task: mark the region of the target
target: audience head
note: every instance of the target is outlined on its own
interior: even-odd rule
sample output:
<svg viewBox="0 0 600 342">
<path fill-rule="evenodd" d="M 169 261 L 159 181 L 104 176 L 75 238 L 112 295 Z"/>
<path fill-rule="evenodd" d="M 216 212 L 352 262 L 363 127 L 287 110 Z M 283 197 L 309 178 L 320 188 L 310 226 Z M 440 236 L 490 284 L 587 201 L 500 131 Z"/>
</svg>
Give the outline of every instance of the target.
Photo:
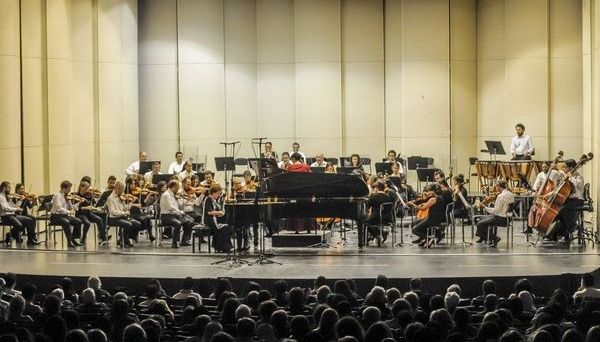
<svg viewBox="0 0 600 342">
<path fill-rule="evenodd" d="M 456 292 L 447 292 L 444 298 L 444 305 L 446 309 L 450 312 L 454 312 L 460 301 L 460 297 L 459 296 Z"/>
<path fill-rule="evenodd" d="M 364 337 L 364 331 L 362 327 L 358 321 L 353 317 L 349 316 L 345 316 L 338 321 L 336 325 L 336 332 L 338 337 L 351 336 L 357 339 L 357 341 L 362 342 Z"/>
<path fill-rule="evenodd" d="M 393 338 L 393 335 L 388 325 L 381 321 L 380 321 L 371 325 L 367 330 L 365 334 L 364 340 L 370 342 L 380 342 L 388 338 Z"/>
<path fill-rule="evenodd" d="M 88 342 L 88 337 L 86 333 L 83 330 L 79 329 L 72 329 L 67 332 L 64 342 Z"/>
<path fill-rule="evenodd" d="M 582 276 L 581 281 L 581 286 L 584 288 L 590 288 L 594 286 L 594 278 L 592 274 L 590 273 L 586 273 Z"/>
<path fill-rule="evenodd" d="M 127 325 L 123 331 L 122 341 L 125 342 L 132 342 L 130 341 L 141 342 L 146 341 L 146 333 L 139 323 L 135 323 Z"/>
<path fill-rule="evenodd" d="M 310 323 L 308 319 L 305 315 L 298 315 L 294 316 L 290 322 L 290 333 L 293 338 L 297 341 L 303 341 L 304 337 L 311 331 L 311 327 Z"/>
<path fill-rule="evenodd" d="M 255 321 L 249 317 L 243 317 L 238 320 L 236 324 L 236 329 L 238 337 L 246 338 L 250 338 L 254 336 L 256 327 Z"/>
<path fill-rule="evenodd" d="M 409 289 L 414 292 L 422 289 L 422 282 L 421 278 L 411 278 L 409 282 Z"/>
<path fill-rule="evenodd" d="M 103 330 L 99 329 L 92 329 L 87 332 L 89 342 L 107 342 L 108 340 L 107 336 Z"/>
<path fill-rule="evenodd" d="M 91 288 L 86 288 L 82 293 L 81 297 L 81 301 L 85 304 L 86 304 L 90 305 L 95 303 L 96 299 L 94 290 Z"/>
</svg>

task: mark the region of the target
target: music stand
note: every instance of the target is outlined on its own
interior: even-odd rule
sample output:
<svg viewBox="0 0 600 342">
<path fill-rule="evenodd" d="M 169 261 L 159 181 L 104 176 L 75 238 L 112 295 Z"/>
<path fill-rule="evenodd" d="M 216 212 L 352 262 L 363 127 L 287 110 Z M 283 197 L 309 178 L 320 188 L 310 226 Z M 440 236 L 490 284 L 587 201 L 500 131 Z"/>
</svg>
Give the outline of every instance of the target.
<svg viewBox="0 0 600 342">
<path fill-rule="evenodd" d="M 490 141 L 486 140 L 485 143 L 488 151 L 492 160 L 495 161 L 497 155 L 505 155 L 506 153 L 503 147 L 503 145 L 501 141 Z"/>
<path fill-rule="evenodd" d="M 311 171 L 314 173 L 324 173 L 325 171 L 325 167 L 310 167 Z"/>
<path fill-rule="evenodd" d="M 168 184 L 168 183 L 173 175 L 174 174 L 156 174 L 158 175 L 153 175 L 152 180 L 152 184 L 156 184 L 155 185 L 162 181 L 163 181 Z"/>
<path fill-rule="evenodd" d="M 418 182 L 419 188 L 419 192 L 420 190 L 420 184 L 424 182 L 427 184 L 433 181 L 436 169 L 420 168 L 416 170 L 419 183 Z"/>
<path fill-rule="evenodd" d="M 379 174 L 381 173 L 385 175 L 390 175 L 393 173 L 392 170 L 392 163 L 382 162 L 376 162 L 375 165 L 376 173 Z"/>
<path fill-rule="evenodd" d="M 143 175 L 147 172 L 152 170 L 152 167 L 153 163 L 157 162 L 160 164 L 161 162 L 157 160 L 158 161 L 146 161 L 144 162 L 140 161 L 139 174 Z"/>
<path fill-rule="evenodd" d="M 196 173 L 200 173 L 204 171 L 204 163 L 192 163 L 192 170 L 196 172 Z"/>
<path fill-rule="evenodd" d="M 337 173 L 340 174 L 347 174 L 349 175 L 353 173 L 355 169 L 356 170 L 360 168 L 356 167 L 344 167 L 341 166 L 337 167 Z"/>
</svg>

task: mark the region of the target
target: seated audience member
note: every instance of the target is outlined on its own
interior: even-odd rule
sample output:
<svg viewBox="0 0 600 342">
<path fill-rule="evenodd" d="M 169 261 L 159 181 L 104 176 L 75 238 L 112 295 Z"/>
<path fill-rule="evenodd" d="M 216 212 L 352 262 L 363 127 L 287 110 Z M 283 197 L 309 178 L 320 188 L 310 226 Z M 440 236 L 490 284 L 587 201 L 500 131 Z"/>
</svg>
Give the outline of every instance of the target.
<svg viewBox="0 0 600 342">
<path fill-rule="evenodd" d="M 78 305 L 76 309 L 81 314 L 103 314 L 109 310 L 108 306 L 104 303 L 96 301 L 95 291 L 91 288 L 86 288 L 82 293 L 80 299 L 81 304 Z"/>
<path fill-rule="evenodd" d="M 581 281 L 581 285 L 577 292 L 574 292 L 573 299 L 586 298 L 600 298 L 600 290 L 595 288 L 594 287 L 594 279 L 593 274 L 587 273 L 582 276 Z"/>
<path fill-rule="evenodd" d="M 181 290 L 172 297 L 175 299 L 185 299 L 190 297 L 194 297 L 198 300 L 198 304 L 202 304 L 202 299 L 200 295 L 193 290 L 193 278 L 189 277 L 186 277 L 183 281 Z"/>
</svg>

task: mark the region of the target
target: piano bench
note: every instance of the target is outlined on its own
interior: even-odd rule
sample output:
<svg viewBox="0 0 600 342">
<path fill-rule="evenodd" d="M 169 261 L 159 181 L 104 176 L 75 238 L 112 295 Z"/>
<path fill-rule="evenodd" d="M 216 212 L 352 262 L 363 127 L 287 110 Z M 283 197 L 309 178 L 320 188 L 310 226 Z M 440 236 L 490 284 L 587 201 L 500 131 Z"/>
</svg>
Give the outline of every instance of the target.
<svg viewBox="0 0 600 342">
<path fill-rule="evenodd" d="M 202 244 L 201 241 L 203 237 L 207 237 L 208 245 L 208 253 L 211 253 L 211 239 L 212 237 L 211 232 L 209 227 L 205 226 L 195 226 L 194 228 L 193 226 L 192 241 L 192 253 L 195 253 L 196 247 L 196 239 L 198 243 L 198 252 L 201 252 L 201 248 Z"/>
</svg>

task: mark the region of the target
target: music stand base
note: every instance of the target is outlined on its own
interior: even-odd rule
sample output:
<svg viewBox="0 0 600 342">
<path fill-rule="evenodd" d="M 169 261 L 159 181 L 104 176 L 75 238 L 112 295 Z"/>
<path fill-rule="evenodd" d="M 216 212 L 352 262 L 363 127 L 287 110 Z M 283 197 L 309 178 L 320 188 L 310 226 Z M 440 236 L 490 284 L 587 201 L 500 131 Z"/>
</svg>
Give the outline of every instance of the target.
<svg viewBox="0 0 600 342">
<path fill-rule="evenodd" d="M 270 259 L 264 254 L 261 253 L 256 261 L 248 263 L 249 266 L 253 266 L 257 264 L 265 265 L 266 264 L 272 264 L 283 265 L 283 264 L 274 260 Z"/>
<path fill-rule="evenodd" d="M 250 263 L 249 261 L 239 258 L 238 255 L 234 254 L 228 254 L 224 259 L 216 261 L 211 263 L 211 265 L 218 265 L 229 262 L 231 263 L 230 266 L 234 266 L 249 265 Z"/>
</svg>

